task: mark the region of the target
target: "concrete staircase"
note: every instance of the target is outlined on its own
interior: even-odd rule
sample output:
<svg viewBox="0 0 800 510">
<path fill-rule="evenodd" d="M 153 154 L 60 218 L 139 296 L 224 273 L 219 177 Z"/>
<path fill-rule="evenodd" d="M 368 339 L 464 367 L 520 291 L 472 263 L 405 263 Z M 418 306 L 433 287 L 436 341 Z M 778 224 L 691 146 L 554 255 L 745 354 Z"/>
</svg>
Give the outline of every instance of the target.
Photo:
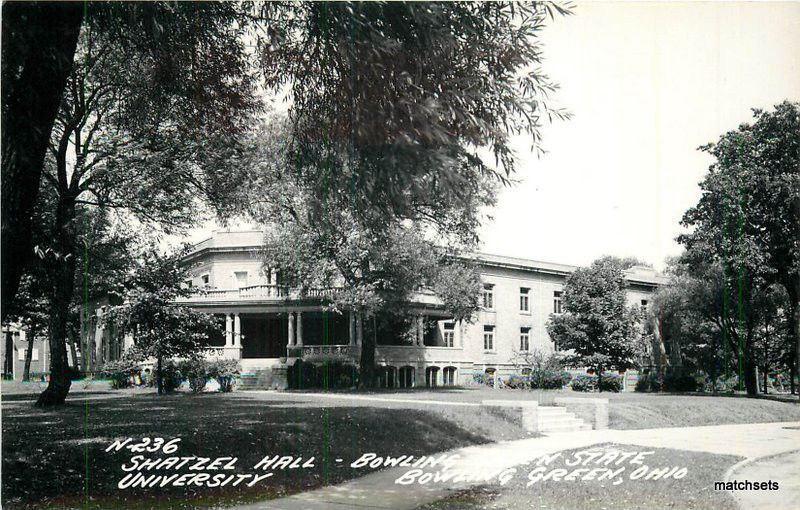
<svg viewBox="0 0 800 510">
<path fill-rule="evenodd" d="M 576 417 L 573 413 L 568 412 L 565 407 L 547 406 L 539 406 L 537 409 L 538 432 L 546 433 L 551 432 L 572 432 L 592 429 L 591 425 L 586 423 L 581 419 Z"/>
<path fill-rule="evenodd" d="M 258 370 L 241 374 L 236 387 L 236 390 L 256 390 L 271 389 L 273 380 L 272 368 L 268 369 Z"/>
</svg>

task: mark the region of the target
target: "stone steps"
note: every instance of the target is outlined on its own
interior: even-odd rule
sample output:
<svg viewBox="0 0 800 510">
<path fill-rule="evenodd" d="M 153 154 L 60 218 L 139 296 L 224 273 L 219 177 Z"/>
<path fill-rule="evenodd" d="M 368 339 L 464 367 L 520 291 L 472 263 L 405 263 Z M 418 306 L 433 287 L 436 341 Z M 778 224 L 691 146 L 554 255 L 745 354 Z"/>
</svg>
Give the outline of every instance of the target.
<svg viewBox="0 0 800 510">
<path fill-rule="evenodd" d="M 251 390 L 270 389 L 270 386 L 272 378 L 271 369 L 266 369 L 264 370 L 257 370 L 253 372 L 241 374 L 237 386 L 236 390 Z"/>
<path fill-rule="evenodd" d="M 578 418 L 572 413 L 568 412 L 565 407 L 547 406 L 541 406 L 537 408 L 537 430 L 542 433 L 555 432 L 570 432 L 584 430 L 591 430 L 591 425 L 585 423 L 582 419 Z"/>
</svg>

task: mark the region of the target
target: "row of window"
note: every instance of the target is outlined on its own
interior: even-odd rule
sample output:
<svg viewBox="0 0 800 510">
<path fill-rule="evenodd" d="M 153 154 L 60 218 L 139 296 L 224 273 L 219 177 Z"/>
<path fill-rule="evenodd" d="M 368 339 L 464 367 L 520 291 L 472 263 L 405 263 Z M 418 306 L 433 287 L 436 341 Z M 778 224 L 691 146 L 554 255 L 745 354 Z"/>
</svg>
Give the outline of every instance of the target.
<svg viewBox="0 0 800 510">
<path fill-rule="evenodd" d="M 482 305 L 484 309 L 493 310 L 494 308 L 494 284 L 484 284 L 482 296 Z M 519 304 L 519 310 L 522 312 L 530 312 L 530 288 L 526 287 L 520 287 Z M 563 313 L 562 300 L 562 291 L 554 291 L 553 296 L 553 313 L 558 314 Z"/>
<path fill-rule="evenodd" d="M 484 331 L 483 338 L 485 351 L 494 351 L 494 343 L 495 325 L 484 325 Z M 530 327 L 520 327 L 519 348 L 520 351 L 530 351 Z"/>
<path fill-rule="evenodd" d="M 233 273 L 237 288 L 247 287 L 249 284 L 249 271 L 234 271 Z M 266 280 L 268 284 L 277 284 L 277 275 L 272 275 L 273 272 L 267 271 L 266 274 Z M 206 287 L 210 285 L 210 273 L 205 273 L 200 276 L 201 281 L 201 285 Z M 186 283 L 188 287 L 192 287 L 192 280 L 187 280 Z"/>
</svg>

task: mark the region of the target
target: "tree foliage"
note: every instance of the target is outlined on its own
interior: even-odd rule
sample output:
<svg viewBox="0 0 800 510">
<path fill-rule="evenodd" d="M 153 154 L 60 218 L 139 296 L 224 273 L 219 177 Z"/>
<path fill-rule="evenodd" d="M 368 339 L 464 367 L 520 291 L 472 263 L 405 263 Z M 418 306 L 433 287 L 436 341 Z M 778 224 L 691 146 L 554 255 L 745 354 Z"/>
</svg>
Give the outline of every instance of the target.
<svg viewBox="0 0 800 510">
<path fill-rule="evenodd" d="M 692 230 L 678 238 L 691 256 L 703 259 L 721 269 L 722 284 L 719 297 L 727 315 L 735 315 L 736 326 L 730 334 L 741 339 L 750 338 L 757 313 L 756 303 L 772 284 L 781 284 L 789 296 L 789 327 L 793 338 L 795 358 L 798 354 L 800 300 L 800 135 L 800 105 L 786 101 L 777 105 L 773 111 L 753 109 L 755 120 L 723 135 L 716 143 L 700 147 L 715 159 L 701 185 L 703 195 L 697 205 L 686 212 L 682 224 Z M 748 393 L 755 394 L 754 364 L 744 368 Z M 747 361 L 752 358 L 752 344 L 743 341 L 739 343 Z"/>
<path fill-rule="evenodd" d="M 111 308 L 105 317 L 109 324 L 114 324 L 119 335 L 131 335 L 134 342 L 135 353 L 143 359 L 153 358 L 157 360 L 157 376 L 159 393 L 163 392 L 161 380 L 161 368 L 164 361 L 174 357 L 195 357 L 208 346 L 209 338 L 219 330 L 218 321 L 211 315 L 174 303 L 177 297 L 188 294 L 188 290 L 182 286 L 187 276 L 186 268 L 182 265 L 180 253 L 166 256 L 150 250 L 140 261 L 130 280 L 131 291 L 126 303 Z"/>
<path fill-rule="evenodd" d="M 290 154 L 299 161 L 296 167 L 313 166 L 327 170 L 306 176 L 327 197 L 348 193 L 354 215 L 368 218 L 372 215 L 436 219 L 431 207 L 435 202 L 461 203 L 479 190 L 480 177 L 488 175 L 506 181 L 517 166 L 509 141 L 512 134 L 530 134 L 533 148 L 541 150 L 539 129 L 543 121 L 566 115 L 545 101 L 556 87 L 539 68 L 543 57 L 538 35 L 547 20 L 570 11 L 551 3 L 396 2 L 352 3 L 294 3 L 287 11 L 270 5 L 264 12 L 269 27 L 268 36 L 260 39 L 261 63 L 268 86 L 288 88 L 291 100 L 289 112 L 292 129 Z M 496 165 L 482 159 L 480 148 L 493 155 Z"/>
<path fill-rule="evenodd" d="M 600 375 L 604 369 L 625 369 L 632 366 L 637 356 L 639 331 L 637 321 L 637 312 L 627 305 L 626 296 L 627 284 L 621 260 L 611 257 L 604 257 L 593 262 L 590 266 L 578 269 L 566 278 L 563 297 L 564 313 L 552 315 L 547 324 L 548 333 L 561 350 L 572 350 L 571 364 L 591 367 Z"/>
</svg>

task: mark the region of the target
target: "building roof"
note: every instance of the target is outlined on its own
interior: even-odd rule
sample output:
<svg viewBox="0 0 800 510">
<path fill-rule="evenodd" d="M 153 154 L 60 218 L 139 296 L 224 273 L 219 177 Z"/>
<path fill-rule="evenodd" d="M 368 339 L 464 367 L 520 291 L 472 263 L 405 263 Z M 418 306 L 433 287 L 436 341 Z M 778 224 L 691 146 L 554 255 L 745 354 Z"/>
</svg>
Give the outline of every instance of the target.
<svg viewBox="0 0 800 510">
<path fill-rule="evenodd" d="M 188 258 L 193 258 L 206 252 L 247 251 L 257 250 L 262 245 L 264 232 L 260 230 L 216 230 L 211 237 L 195 244 Z M 474 260 L 484 266 L 565 276 L 576 270 L 578 266 L 535 260 L 530 259 L 478 252 L 464 257 Z M 628 280 L 632 283 L 657 286 L 667 283 L 668 278 L 649 267 L 636 265 L 625 271 Z"/>
</svg>

